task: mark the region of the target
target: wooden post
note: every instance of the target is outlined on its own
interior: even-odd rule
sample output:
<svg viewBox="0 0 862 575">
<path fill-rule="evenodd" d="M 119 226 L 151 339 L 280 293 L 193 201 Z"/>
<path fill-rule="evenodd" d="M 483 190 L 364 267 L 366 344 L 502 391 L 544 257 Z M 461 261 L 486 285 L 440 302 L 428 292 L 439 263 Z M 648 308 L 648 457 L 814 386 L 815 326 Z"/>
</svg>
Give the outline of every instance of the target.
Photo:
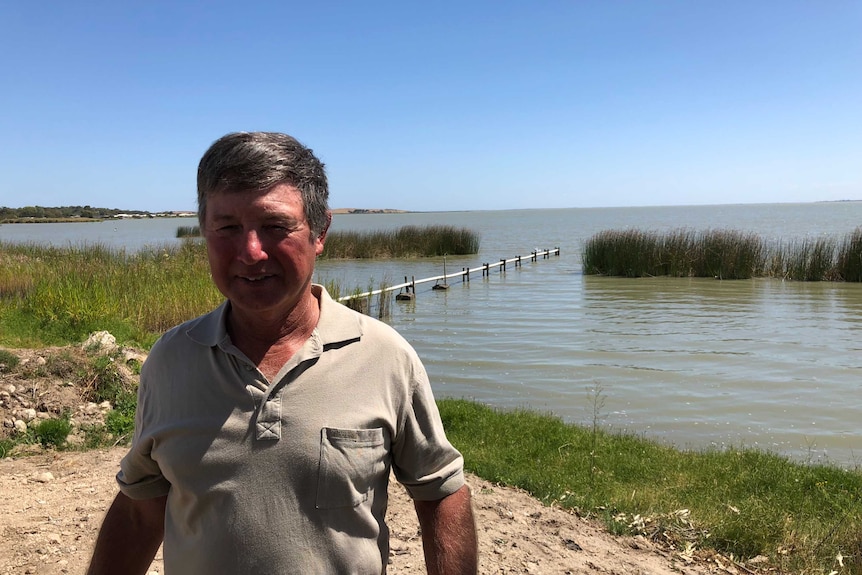
<svg viewBox="0 0 862 575">
<path fill-rule="evenodd" d="M 506 269 L 506 262 L 505 258 L 501 258 L 500 263 L 501 261 L 500 269 L 500 273 L 505 273 Z"/>
</svg>

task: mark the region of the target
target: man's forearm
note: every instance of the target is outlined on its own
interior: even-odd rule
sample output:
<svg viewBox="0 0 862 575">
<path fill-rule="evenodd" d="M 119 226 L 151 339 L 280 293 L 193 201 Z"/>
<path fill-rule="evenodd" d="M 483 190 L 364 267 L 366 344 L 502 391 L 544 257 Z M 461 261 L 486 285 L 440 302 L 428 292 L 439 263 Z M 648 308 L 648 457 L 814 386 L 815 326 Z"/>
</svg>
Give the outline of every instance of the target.
<svg viewBox="0 0 862 575">
<path fill-rule="evenodd" d="M 130 574 L 145 574 L 153 559 L 164 537 L 164 521 L 166 497 L 143 501 L 133 501 L 120 492 L 110 507 L 101 526 L 87 575 Z"/>
<path fill-rule="evenodd" d="M 469 488 L 465 486 L 454 493 L 438 501 L 416 501 L 415 505 L 422 531 L 423 544 L 427 570 L 429 575 L 476 575 L 478 567 L 478 544 Z"/>
</svg>

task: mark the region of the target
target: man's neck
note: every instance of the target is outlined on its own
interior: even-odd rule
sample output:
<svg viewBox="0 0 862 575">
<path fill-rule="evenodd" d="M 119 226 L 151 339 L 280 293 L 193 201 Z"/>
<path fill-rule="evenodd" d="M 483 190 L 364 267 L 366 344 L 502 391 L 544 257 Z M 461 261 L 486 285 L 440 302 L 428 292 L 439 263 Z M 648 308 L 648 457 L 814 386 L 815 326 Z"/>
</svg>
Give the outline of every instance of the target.
<svg viewBox="0 0 862 575">
<path fill-rule="evenodd" d="M 280 368 L 285 363 L 300 349 L 311 335 L 318 322 L 320 315 L 320 301 L 310 290 L 290 311 L 286 316 L 260 314 L 252 315 L 240 312 L 232 308 L 227 319 L 228 332 L 234 345 L 256 364 L 270 380 Z"/>
</svg>

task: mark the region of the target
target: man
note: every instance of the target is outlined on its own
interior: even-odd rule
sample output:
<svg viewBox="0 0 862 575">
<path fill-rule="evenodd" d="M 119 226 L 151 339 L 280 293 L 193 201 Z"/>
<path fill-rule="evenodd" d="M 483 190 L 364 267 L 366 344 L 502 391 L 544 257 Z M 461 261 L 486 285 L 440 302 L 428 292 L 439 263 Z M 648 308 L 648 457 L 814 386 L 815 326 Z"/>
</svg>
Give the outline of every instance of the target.
<svg viewBox="0 0 862 575">
<path fill-rule="evenodd" d="M 411 493 L 420 524 L 429 574 L 476 573 L 476 532 L 461 456 L 446 440 L 424 368 L 411 347 L 388 326 L 334 302 L 312 279 L 316 257 L 321 254 L 331 218 L 324 166 L 309 149 L 287 135 L 274 133 L 236 133 L 221 138 L 204 154 L 198 169 L 198 206 L 213 281 L 227 299 L 217 310 L 168 331 L 153 348 L 142 370 L 134 442 L 117 475 L 120 491 L 107 513 L 98 538 L 89 573 L 145 573 L 163 539 L 167 575 L 385 573 L 388 557 L 388 531 L 384 521 L 390 470 Z"/>
</svg>

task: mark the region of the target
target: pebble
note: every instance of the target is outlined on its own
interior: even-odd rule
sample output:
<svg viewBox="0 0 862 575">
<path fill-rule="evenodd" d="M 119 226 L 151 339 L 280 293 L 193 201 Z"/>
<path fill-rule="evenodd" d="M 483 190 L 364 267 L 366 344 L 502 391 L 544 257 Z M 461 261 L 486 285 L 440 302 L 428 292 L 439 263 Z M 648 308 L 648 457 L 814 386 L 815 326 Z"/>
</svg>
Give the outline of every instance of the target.
<svg viewBox="0 0 862 575">
<path fill-rule="evenodd" d="M 52 473 L 47 471 L 37 475 L 34 480 L 41 483 L 47 483 L 53 481 L 55 479 Z"/>
</svg>

